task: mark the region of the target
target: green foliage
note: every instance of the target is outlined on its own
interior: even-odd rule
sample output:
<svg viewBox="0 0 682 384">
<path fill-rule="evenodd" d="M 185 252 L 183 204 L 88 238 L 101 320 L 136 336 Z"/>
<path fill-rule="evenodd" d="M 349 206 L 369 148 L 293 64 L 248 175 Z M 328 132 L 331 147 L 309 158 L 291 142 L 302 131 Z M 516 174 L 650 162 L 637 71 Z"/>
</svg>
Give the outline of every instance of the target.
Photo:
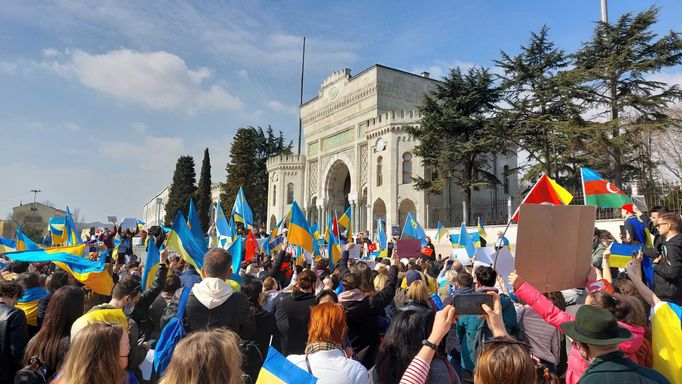
<svg viewBox="0 0 682 384">
<path fill-rule="evenodd" d="M 166 226 L 170 226 L 178 210 L 182 211 L 186 218 L 188 213 L 190 197 L 193 197 L 196 188 L 195 184 L 196 180 L 195 166 L 194 159 L 190 156 L 182 156 L 178 159 L 170 188 L 168 200 L 165 206 L 165 222 Z"/>
<path fill-rule="evenodd" d="M 570 74 L 573 80 L 582 85 L 579 97 L 598 114 L 592 117 L 587 137 L 580 143 L 588 160 L 607 159 L 601 162 L 604 167 L 597 167 L 605 176 L 619 185 L 642 174 L 642 167 L 653 167 L 649 150 L 641 150 L 653 131 L 670 124 L 668 109 L 673 102 L 682 98 L 679 88 L 651 79 L 652 75 L 662 70 L 682 63 L 682 41 L 677 33 L 671 31 L 661 38 L 651 29 L 657 21 L 659 9 L 652 7 L 639 14 L 626 13 L 613 24 L 600 22 L 596 26 L 592 37 L 573 55 L 575 67 Z M 641 159 L 642 154 L 649 157 Z"/>
<path fill-rule="evenodd" d="M 253 212 L 255 225 L 265 224 L 267 211 L 267 199 L 268 177 L 266 163 L 269 157 L 280 155 L 290 155 L 292 150 L 291 140 L 287 143 L 281 131 L 276 136 L 270 125 L 265 132 L 261 127 L 255 128 L 250 126 L 245 128 L 239 128 L 234 138 L 230 152 L 230 162 L 226 165 L 227 177 L 221 197 L 223 207 L 229 214 L 240 186 L 244 189 L 245 196 Z"/>
<path fill-rule="evenodd" d="M 210 226 L 210 211 L 212 202 L 211 195 L 211 169 L 209 151 L 206 147 L 204 154 L 196 195 L 197 209 L 200 222 L 204 233 L 206 233 Z"/>
<path fill-rule="evenodd" d="M 495 86 L 493 76 L 485 69 L 473 68 L 464 73 L 458 68 L 454 68 L 436 87 L 434 91 L 426 95 L 419 109 L 422 115 L 419 126 L 406 127 L 407 131 L 420 142 L 415 148 L 415 155 L 421 157 L 424 166 L 431 170 L 434 176 L 430 178 L 415 177 L 414 185 L 417 189 L 439 194 L 451 179 L 464 190 L 466 203 L 471 206 L 471 188 L 485 188 L 499 184 L 499 180 L 489 170 L 488 154 L 503 152 L 504 146 L 497 138 L 498 123 L 493 114 L 496 104 L 500 99 L 500 90 Z"/>
</svg>

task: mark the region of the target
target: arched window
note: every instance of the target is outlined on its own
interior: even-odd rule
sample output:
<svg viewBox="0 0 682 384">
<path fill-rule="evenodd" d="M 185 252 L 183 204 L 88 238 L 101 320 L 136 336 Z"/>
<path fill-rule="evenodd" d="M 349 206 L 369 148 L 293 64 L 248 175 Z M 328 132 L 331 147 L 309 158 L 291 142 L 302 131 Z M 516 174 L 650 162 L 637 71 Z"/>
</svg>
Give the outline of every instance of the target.
<svg viewBox="0 0 682 384">
<path fill-rule="evenodd" d="M 403 160 L 402 165 L 402 183 L 404 184 L 408 184 L 412 183 L 412 154 L 408 152 L 407 152 L 402 155 Z"/>
<path fill-rule="evenodd" d="M 292 204 L 294 200 L 294 185 L 293 183 L 289 183 L 287 186 L 287 204 Z"/>
<path fill-rule="evenodd" d="M 503 184 L 504 192 L 505 194 L 509 194 L 509 182 L 510 184 L 509 175 L 509 166 L 507 165 L 506 164 L 503 168 Z"/>
<path fill-rule="evenodd" d="M 274 207 L 276 204 L 276 184 L 273 184 L 272 193 L 273 193 L 272 198 L 272 203 Z"/>
<path fill-rule="evenodd" d="M 382 162 L 382 158 L 380 155 L 377 159 L 376 172 L 376 181 L 377 187 L 381 186 L 382 184 L 383 179 Z"/>
</svg>

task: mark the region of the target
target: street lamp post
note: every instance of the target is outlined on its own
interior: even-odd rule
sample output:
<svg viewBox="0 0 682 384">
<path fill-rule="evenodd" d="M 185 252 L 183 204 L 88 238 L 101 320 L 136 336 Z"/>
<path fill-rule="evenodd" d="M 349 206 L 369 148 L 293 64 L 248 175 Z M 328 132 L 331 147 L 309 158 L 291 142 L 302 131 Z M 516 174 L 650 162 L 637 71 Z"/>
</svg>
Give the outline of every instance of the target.
<svg viewBox="0 0 682 384">
<path fill-rule="evenodd" d="M 156 198 L 157 210 L 156 214 L 157 214 L 156 222 L 158 226 L 161 226 L 160 217 L 160 208 L 163 201 L 162 198 Z"/>
</svg>

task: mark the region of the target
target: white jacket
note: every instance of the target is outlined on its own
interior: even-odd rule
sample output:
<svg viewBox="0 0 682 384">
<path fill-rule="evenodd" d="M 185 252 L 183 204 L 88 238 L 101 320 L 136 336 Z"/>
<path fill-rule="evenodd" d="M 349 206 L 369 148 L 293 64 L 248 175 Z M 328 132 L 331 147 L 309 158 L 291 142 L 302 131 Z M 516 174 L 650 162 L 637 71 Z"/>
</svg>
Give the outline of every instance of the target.
<svg viewBox="0 0 682 384">
<path fill-rule="evenodd" d="M 337 349 L 326 351 L 319 351 L 309 355 L 308 357 L 312 373 L 318 380 L 317 384 L 369 384 L 369 375 L 367 370 L 360 362 L 347 358 L 343 352 Z M 286 358 L 307 372 L 308 368 L 305 359 L 305 355 L 290 355 Z"/>
</svg>

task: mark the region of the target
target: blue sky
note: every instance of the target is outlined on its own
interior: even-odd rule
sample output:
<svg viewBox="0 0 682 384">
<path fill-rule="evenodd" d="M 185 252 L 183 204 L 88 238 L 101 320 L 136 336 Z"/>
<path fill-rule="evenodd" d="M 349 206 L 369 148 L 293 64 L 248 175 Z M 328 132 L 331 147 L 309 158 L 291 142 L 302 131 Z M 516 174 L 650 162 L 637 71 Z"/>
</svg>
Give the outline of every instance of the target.
<svg viewBox="0 0 682 384">
<path fill-rule="evenodd" d="M 78 207 L 87 221 L 105 221 L 107 215 L 141 216 L 142 206 L 170 181 L 178 155 L 193 155 L 198 168 L 205 146 L 211 151 L 213 181 L 224 181 L 227 156 L 234 132 L 241 126 L 274 126 L 296 142 L 301 36 L 308 36 L 304 99 L 315 96 L 323 79 L 333 71 L 347 66 L 355 73 L 376 63 L 416 72 L 426 70 L 439 77 L 452 66 L 491 65 L 501 49 L 512 53 L 545 23 L 551 28 L 550 36 L 563 50 L 572 51 L 591 35 L 594 21 L 600 18 L 600 0 L 544 1 L 355 1 L 333 2 L 309 1 L 61 1 L 7 1 L 0 9 L 0 140 L 2 144 L 0 214 L 4 218 L 18 202 L 32 201 L 31 189 L 42 189 L 38 201 L 50 200 L 58 207 Z M 655 1 L 662 9 L 657 31 L 681 30 L 682 1 Z M 611 21 L 626 12 L 644 10 L 654 1 L 610 1 L 609 14 Z M 659 77 L 682 84 L 682 68 L 674 68 Z"/>
</svg>

